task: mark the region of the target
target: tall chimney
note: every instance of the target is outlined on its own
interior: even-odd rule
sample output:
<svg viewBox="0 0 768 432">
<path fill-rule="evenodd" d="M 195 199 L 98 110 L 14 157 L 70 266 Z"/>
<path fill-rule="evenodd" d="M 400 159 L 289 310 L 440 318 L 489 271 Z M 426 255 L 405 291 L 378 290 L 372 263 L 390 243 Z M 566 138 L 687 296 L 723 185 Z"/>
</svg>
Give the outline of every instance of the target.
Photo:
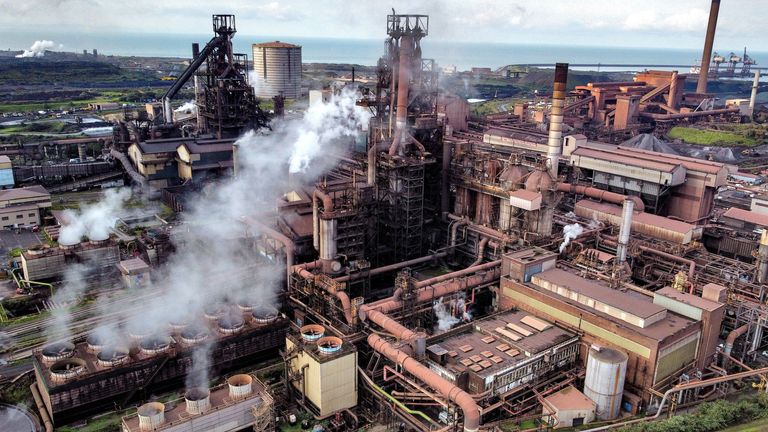
<svg viewBox="0 0 768 432">
<path fill-rule="evenodd" d="M 192 46 L 192 59 L 195 60 L 199 55 L 199 43 L 193 43 Z"/>
<path fill-rule="evenodd" d="M 548 145 L 548 155 L 549 171 L 552 177 L 556 180 L 558 173 L 558 168 L 559 158 L 562 153 L 562 141 L 563 111 L 565 96 L 568 71 L 568 63 L 557 63 L 555 67 L 555 72 L 550 119 Z"/>
<path fill-rule="evenodd" d="M 407 121 L 408 95 L 411 75 L 412 59 L 414 44 L 413 36 L 407 35 L 403 35 L 400 40 L 398 80 L 395 132 L 393 143 L 389 150 L 389 154 L 394 156 L 399 150 L 403 136 L 406 131 Z"/>
<path fill-rule="evenodd" d="M 696 93 L 703 94 L 707 92 L 707 83 L 709 67 L 712 55 L 712 51 L 716 27 L 720 4 L 720 0 L 712 0 L 707 29 L 705 40 L 704 51 L 703 51 L 699 78 L 698 80 Z"/>
<path fill-rule="evenodd" d="M 751 95 L 749 105 L 749 115 L 753 117 L 755 108 L 760 76 L 760 70 L 755 70 L 754 80 L 753 83 Z"/>
<path fill-rule="evenodd" d="M 634 206 L 634 202 L 630 199 L 625 199 L 623 203 L 622 217 L 617 248 L 618 265 L 623 265 L 626 260 L 627 250 L 630 236 Z"/>
</svg>

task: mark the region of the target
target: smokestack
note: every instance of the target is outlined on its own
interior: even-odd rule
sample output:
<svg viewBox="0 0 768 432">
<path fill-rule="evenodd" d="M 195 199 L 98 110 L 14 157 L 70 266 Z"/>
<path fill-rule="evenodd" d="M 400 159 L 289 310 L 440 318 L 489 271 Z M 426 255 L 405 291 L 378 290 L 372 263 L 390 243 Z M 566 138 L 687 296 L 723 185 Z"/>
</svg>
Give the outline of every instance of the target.
<svg viewBox="0 0 768 432">
<path fill-rule="evenodd" d="M 711 58 L 716 27 L 720 4 L 720 0 L 712 0 L 709 18 L 705 40 L 704 51 L 703 51 L 699 78 L 698 80 L 696 93 L 702 94 L 707 92 L 707 85 L 709 66 Z"/>
<path fill-rule="evenodd" d="M 758 90 L 760 75 L 760 70 L 755 70 L 754 80 L 753 83 L 751 95 L 749 105 L 749 115 L 752 116 L 754 115 L 754 112 Z"/>
<path fill-rule="evenodd" d="M 397 94 L 396 117 L 395 132 L 392 145 L 390 147 L 389 154 L 393 156 L 399 151 L 403 137 L 406 132 L 407 120 L 407 112 L 409 85 L 411 74 L 413 47 L 413 38 L 409 35 L 403 35 L 400 40 L 399 63 L 399 67 L 397 83 L 398 87 Z"/>
<path fill-rule="evenodd" d="M 192 60 L 196 60 L 199 55 L 199 44 L 197 43 L 193 43 L 192 46 Z"/>
<path fill-rule="evenodd" d="M 669 90 L 669 95 L 668 104 L 671 108 L 675 109 L 679 109 L 679 99 L 677 98 L 678 86 L 678 72 L 676 70 L 672 72 Z"/>
<path fill-rule="evenodd" d="M 158 429 L 165 421 L 164 415 L 165 405 L 159 402 L 150 402 L 143 405 L 138 409 L 139 427 L 141 431 L 150 431 Z"/>
<path fill-rule="evenodd" d="M 555 67 L 555 74 L 552 99 L 552 106 L 550 116 L 548 147 L 548 156 L 549 170 L 552 178 L 556 179 L 558 174 L 558 168 L 559 158 L 562 153 L 562 134 L 563 112 L 568 71 L 568 63 L 557 63 Z"/>
<path fill-rule="evenodd" d="M 625 199 L 623 203 L 622 219 L 617 248 L 618 265 L 623 265 L 626 261 L 627 250 L 631 229 L 634 206 L 634 201 L 630 199 Z"/>
</svg>

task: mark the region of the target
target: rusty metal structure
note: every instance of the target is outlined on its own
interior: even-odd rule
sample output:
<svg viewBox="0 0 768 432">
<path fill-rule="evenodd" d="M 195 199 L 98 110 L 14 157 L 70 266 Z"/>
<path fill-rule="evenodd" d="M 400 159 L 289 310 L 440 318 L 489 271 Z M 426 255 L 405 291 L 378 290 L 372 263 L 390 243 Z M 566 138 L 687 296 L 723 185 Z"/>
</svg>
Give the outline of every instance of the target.
<svg viewBox="0 0 768 432">
<path fill-rule="evenodd" d="M 593 141 L 595 137 L 641 130 L 651 124 L 731 115 L 733 110 L 694 109 L 684 90 L 685 76 L 672 72 L 646 71 L 627 83 L 593 83 L 568 91 L 568 64 L 555 64 L 551 106 L 535 129 L 527 125 L 524 105 L 514 113 L 468 120 L 466 101 L 438 95 L 435 63 L 422 57 L 421 40 L 428 35 L 429 19 L 426 15 L 392 14 L 387 17 L 386 53 L 378 62 L 375 92 L 357 102 L 373 111 L 367 131 L 354 139 L 336 165 L 305 189 L 294 185 L 273 213 L 242 216 L 248 242 L 262 259 L 285 265 L 284 313 L 241 311 L 208 327 L 219 335 L 212 359 L 218 373 L 280 349 L 286 402 L 329 422 L 334 430 L 349 430 L 370 422 L 422 431 L 496 431 L 504 423 L 536 418 L 543 431 L 558 426 L 557 415 L 541 415 L 547 397 L 573 387 L 599 400 L 598 418 L 614 418 L 619 410 L 652 415 L 728 394 L 728 381 L 752 376 L 750 365 L 768 345 L 765 284 L 768 277 L 768 240 L 766 219 L 717 208 L 715 197 L 728 180 L 725 164 Z M 139 393 L 174 385 L 189 369 L 189 348 L 200 334 L 180 331 L 168 338 L 153 338 L 120 350 L 67 345 L 36 354 L 37 389 L 48 413 L 56 422 L 116 400 L 142 399 Z M 158 262 L 167 239 L 158 237 L 139 251 Z M 601 367 L 616 368 L 610 390 L 595 377 Z M 732 254 L 718 252 L 724 236 L 739 239 Z M 185 401 L 203 413 L 205 395 Z M 235 32 L 222 20 L 224 42 Z M 226 52 L 217 41 L 211 52 Z"/>
</svg>

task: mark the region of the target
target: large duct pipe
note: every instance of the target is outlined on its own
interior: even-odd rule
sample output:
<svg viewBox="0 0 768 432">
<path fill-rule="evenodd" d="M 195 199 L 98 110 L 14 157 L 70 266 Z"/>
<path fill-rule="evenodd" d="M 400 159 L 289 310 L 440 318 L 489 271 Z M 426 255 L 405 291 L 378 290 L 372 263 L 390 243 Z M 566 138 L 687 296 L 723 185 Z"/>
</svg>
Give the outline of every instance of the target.
<svg viewBox="0 0 768 432">
<path fill-rule="evenodd" d="M 368 163 L 367 170 L 367 182 L 369 186 L 376 186 L 376 172 L 377 154 L 377 150 L 376 145 L 372 145 L 367 154 L 367 159 Z"/>
<path fill-rule="evenodd" d="M 752 116 L 754 115 L 754 110 L 755 108 L 758 91 L 760 76 L 760 70 L 755 70 L 754 79 L 751 94 L 749 105 L 749 115 Z"/>
<path fill-rule="evenodd" d="M 768 230 L 764 229 L 761 234 L 758 251 L 757 264 L 757 283 L 764 284 L 768 278 Z"/>
<path fill-rule="evenodd" d="M 560 183 L 558 186 L 558 191 L 568 193 L 584 195 L 598 200 L 611 202 L 622 206 L 624 201 L 628 199 L 634 201 L 634 209 L 641 212 L 644 211 L 644 204 L 639 197 L 630 195 L 624 195 L 588 186 L 573 185 L 568 183 Z"/>
<path fill-rule="evenodd" d="M 45 432 L 54 432 L 54 426 L 52 421 L 49 415 L 36 384 L 33 383 L 30 387 L 31 392 L 36 405 L 45 428 Z"/>
<path fill-rule="evenodd" d="M 566 88 L 568 72 L 568 63 L 557 63 L 555 66 L 555 74 L 553 87 L 552 104 L 550 115 L 550 119 L 548 143 L 548 153 L 547 155 L 550 175 L 556 180 L 558 173 L 558 167 L 559 159 L 562 153 L 563 108 L 565 102 Z"/>
<path fill-rule="evenodd" d="M 421 363 L 376 334 L 370 334 L 367 340 L 368 344 L 376 351 L 380 353 L 435 390 L 444 397 L 456 403 L 462 410 L 464 417 L 464 432 L 478 432 L 481 420 L 480 408 L 474 400 L 471 395 L 443 378 Z"/>
<path fill-rule="evenodd" d="M 720 0 L 712 0 L 710 11 L 709 18 L 702 57 L 700 72 L 696 93 L 703 94 L 707 92 L 707 86 L 709 66 L 711 60 L 713 45 L 715 34 L 720 4 Z"/>
<path fill-rule="evenodd" d="M 639 116 L 656 120 L 669 120 L 682 119 L 715 115 L 727 114 L 732 113 L 736 113 L 741 110 L 737 107 L 729 107 L 731 108 L 726 108 L 702 111 L 697 111 L 684 113 L 668 114 L 662 114 L 646 112 L 640 112 Z"/>
<path fill-rule="evenodd" d="M 457 292 L 461 290 L 477 287 L 497 280 L 501 274 L 500 270 L 501 260 L 491 262 L 415 283 L 414 287 L 418 290 L 416 294 L 416 303 L 422 303 L 435 300 L 443 296 Z M 392 297 L 361 306 L 359 310 L 359 315 L 362 320 L 367 319 L 367 311 L 376 310 L 387 313 L 402 307 L 400 299 L 402 294 L 401 290 L 396 290 Z"/>
<path fill-rule="evenodd" d="M 366 276 L 375 276 L 381 274 L 424 263 L 447 256 L 447 252 L 437 252 L 437 253 L 389 265 L 373 269 L 365 273 Z M 363 276 L 360 272 L 360 276 L 352 275 L 342 276 L 334 279 L 338 282 L 345 282 L 356 279 Z"/>
<path fill-rule="evenodd" d="M 730 357 L 735 342 L 739 337 L 743 335 L 747 332 L 749 328 L 749 324 L 745 324 L 730 332 L 726 340 L 724 347 L 724 353 Z"/>
<path fill-rule="evenodd" d="M 394 138 L 389 150 L 389 154 L 393 156 L 397 154 L 403 140 L 403 135 L 406 134 L 408 99 L 409 86 L 411 74 L 413 49 L 414 42 L 412 36 L 408 35 L 403 35 L 400 40 L 398 82 L 395 133 Z"/>
<path fill-rule="evenodd" d="M 618 264 L 623 265 L 626 261 L 627 250 L 630 236 L 634 205 L 634 201 L 629 199 L 625 199 L 623 205 L 622 218 L 622 222 L 620 229 L 617 250 Z"/>
</svg>

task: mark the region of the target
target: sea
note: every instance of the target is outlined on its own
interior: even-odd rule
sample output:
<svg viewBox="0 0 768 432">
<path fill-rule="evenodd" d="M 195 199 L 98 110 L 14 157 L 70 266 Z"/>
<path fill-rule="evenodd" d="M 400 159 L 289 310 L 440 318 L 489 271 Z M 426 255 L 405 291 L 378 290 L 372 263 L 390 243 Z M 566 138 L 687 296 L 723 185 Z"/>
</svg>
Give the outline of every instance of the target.
<svg viewBox="0 0 768 432">
<path fill-rule="evenodd" d="M 673 68 L 685 72 L 700 61 L 701 50 L 673 48 L 622 48 L 618 47 L 551 45 L 528 43 L 451 42 L 426 38 L 422 42 L 423 57 L 435 59 L 439 66 L 456 66 L 458 70 L 468 70 L 474 67 L 488 67 L 493 69 L 512 64 L 553 64 L 557 62 L 567 62 L 573 64 L 601 64 L 599 70 L 606 71 L 643 69 L 636 67 L 607 67 L 602 65 L 618 64 L 623 65 L 678 65 Z M 82 52 L 83 48 L 90 52 L 95 48 L 100 54 L 128 56 L 189 57 L 191 53 L 191 42 L 199 42 L 202 46 L 211 38 L 210 34 L 94 33 L 77 33 L 49 30 L 43 33 L 21 32 L 4 32 L 0 29 L 0 50 L 7 49 L 17 50 L 27 48 L 37 39 L 53 40 L 60 51 Z M 374 65 L 384 52 L 384 39 L 346 39 L 291 37 L 279 37 L 236 33 L 233 41 L 236 52 L 246 53 L 250 56 L 252 43 L 277 40 L 301 45 L 303 63 L 332 63 Z M 758 65 L 768 66 L 768 51 L 751 51 L 747 53 L 757 60 Z M 715 51 L 727 56 L 732 51 L 741 55 L 743 47 L 716 47 Z M 595 71 L 598 67 L 576 67 Z"/>
</svg>

